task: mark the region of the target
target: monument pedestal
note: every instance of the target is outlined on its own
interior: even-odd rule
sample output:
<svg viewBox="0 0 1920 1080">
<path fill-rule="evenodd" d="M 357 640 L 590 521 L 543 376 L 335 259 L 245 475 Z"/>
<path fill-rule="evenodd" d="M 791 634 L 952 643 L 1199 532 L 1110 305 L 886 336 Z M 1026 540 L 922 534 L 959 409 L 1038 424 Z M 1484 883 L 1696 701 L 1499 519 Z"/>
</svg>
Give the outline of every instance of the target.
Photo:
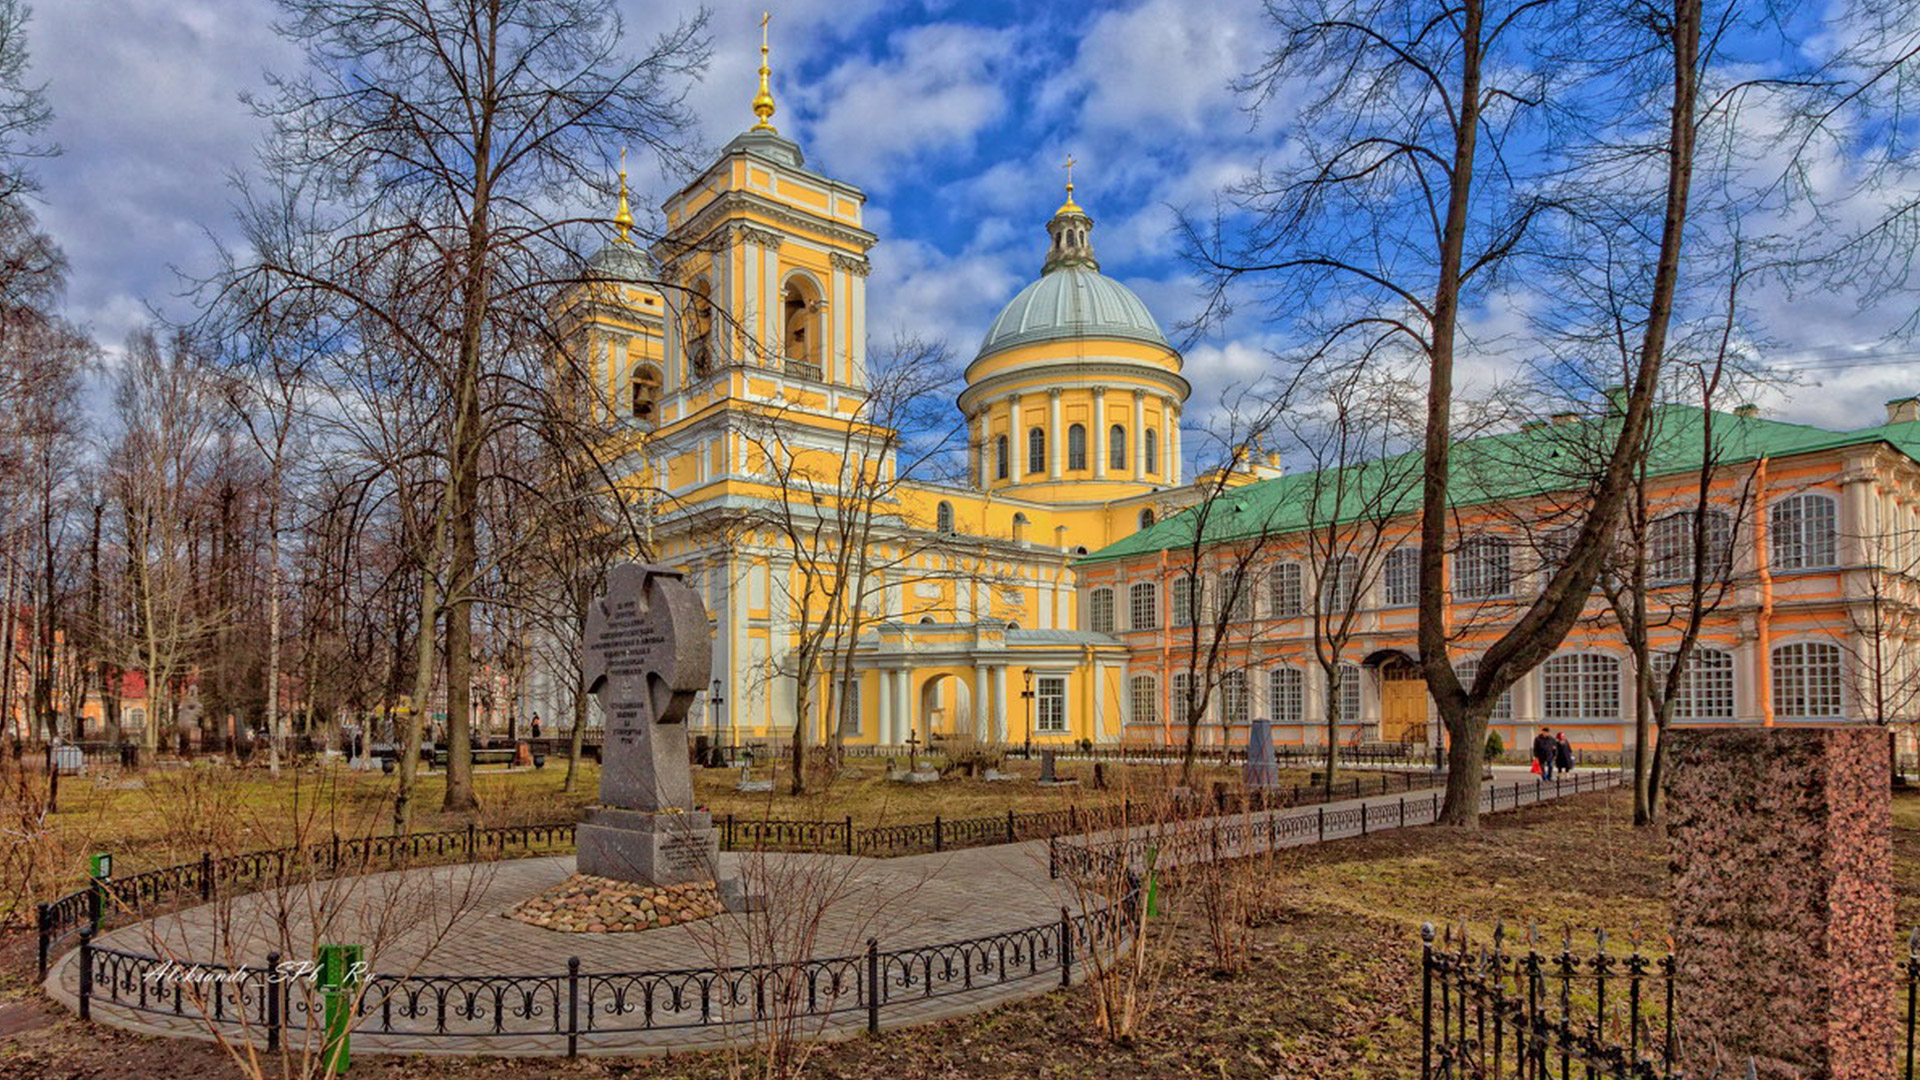
<svg viewBox="0 0 1920 1080">
<path fill-rule="evenodd" d="M 650 812 L 608 807 L 591 808 L 576 831 L 576 871 L 582 874 L 659 886 L 714 882 L 726 909 L 737 912 L 759 910 L 763 899 L 748 894 L 741 879 L 722 878 L 719 866 L 719 836 L 707 811 Z"/>
<path fill-rule="evenodd" d="M 1676 998 L 1679 1063 L 1688 1075 L 1745 1074 L 1749 1058 L 1759 1080 L 1892 1080 L 1894 899 L 1891 853 L 1888 732 L 1874 727 L 1777 728 L 1676 728 L 1667 733 L 1669 762 L 1665 785 L 1675 943 L 1680 966 Z"/>
</svg>

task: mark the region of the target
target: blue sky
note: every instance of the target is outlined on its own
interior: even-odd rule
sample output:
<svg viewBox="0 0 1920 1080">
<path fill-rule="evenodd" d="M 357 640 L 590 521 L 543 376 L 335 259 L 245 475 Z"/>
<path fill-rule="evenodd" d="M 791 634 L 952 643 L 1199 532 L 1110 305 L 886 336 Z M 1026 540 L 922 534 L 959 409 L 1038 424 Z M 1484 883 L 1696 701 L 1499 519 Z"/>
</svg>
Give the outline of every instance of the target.
<svg viewBox="0 0 1920 1080">
<path fill-rule="evenodd" d="M 1089 5 L 801 0 L 774 10 L 773 55 L 779 127 L 802 144 L 812 166 L 867 189 L 871 228 L 883 238 L 873 253 L 871 332 L 880 340 L 897 328 L 944 340 L 965 360 L 999 307 L 1038 272 L 1045 241 L 1042 225 L 1061 199 L 1061 159 L 1075 156 L 1076 196 L 1098 219 L 1094 240 L 1105 270 L 1138 291 L 1169 332 L 1195 308 L 1195 290 L 1175 256 L 1170 206 L 1205 208 L 1217 190 L 1284 146 L 1287 118 L 1277 109 L 1255 126 L 1227 84 L 1255 64 L 1270 36 L 1257 3 L 1142 0 Z M 69 312 L 113 348 L 151 307 L 178 314 L 176 266 L 191 271 L 209 266 L 214 238 L 232 235 L 226 176 L 249 165 L 259 129 L 238 100 L 268 69 L 291 70 L 297 58 L 271 31 L 272 6 L 263 0 L 38 0 L 32 34 L 36 72 L 48 81 L 65 156 L 46 165 L 43 219 L 73 262 Z M 750 125 L 761 5 L 721 2 L 713 10 L 714 63 L 691 97 L 711 147 Z M 1782 356 L 1871 346 L 1899 313 L 1860 312 L 1846 295 L 1771 298 L 1763 307 Z M 1826 375 L 1820 393 L 1779 394 L 1765 403 L 1780 417 L 1836 425 L 1869 423 L 1883 399 L 1920 391 L 1920 364 L 1857 369 Z M 1273 340 L 1249 320 L 1186 350 L 1196 412 L 1203 412 L 1225 387 L 1258 375 Z M 621 0 L 631 33 L 640 33 L 691 6 Z M 641 201 L 657 200 L 670 186 L 662 177 L 641 177 Z"/>
</svg>

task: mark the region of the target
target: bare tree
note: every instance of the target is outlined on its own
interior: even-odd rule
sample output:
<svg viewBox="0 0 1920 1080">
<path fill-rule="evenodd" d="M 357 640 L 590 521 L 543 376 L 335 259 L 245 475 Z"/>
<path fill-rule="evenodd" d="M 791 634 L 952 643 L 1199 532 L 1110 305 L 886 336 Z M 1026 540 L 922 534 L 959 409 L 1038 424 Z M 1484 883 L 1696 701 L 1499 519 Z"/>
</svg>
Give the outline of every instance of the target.
<svg viewBox="0 0 1920 1080">
<path fill-rule="evenodd" d="M 389 351 L 402 364 L 433 374 L 450 407 L 429 435 L 443 479 L 438 506 L 420 549 L 445 560 L 445 579 L 422 600 L 421 661 L 434 659 L 433 617 L 444 610 L 449 764 L 445 809 L 474 808 L 470 755 L 475 604 L 483 557 L 479 524 L 485 449 L 503 417 L 488 402 L 511 399 L 519 386 L 536 385 L 550 346 L 550 302 L 580 263 L 573 247 L 579 223 L 553 212 L 581 193 L 606 187 L 597 167 L 612 142 L 651 148 L 671 168 L 684 165 L 690 118 L 682 100 L 685 82 L 705 61 L 704 14 L 669 28 L 636 58 L 622 54 L 622 25 L 608 0 L 372 0 L 282 0 L 282 32 L 304 50 L 309 64 L 301 74 L 270 76 L 271 93 L 252 103 L 274 125 L 263 168 L 285 198 L 252 203 L 247 213 L 253 258 L 227 277 L 270 305 L 291 297 L 332 307 L 359 334 L 358 348 Z M 287 207 L 298 208 L 298 228 L 281 225 Z"/>
</svg>

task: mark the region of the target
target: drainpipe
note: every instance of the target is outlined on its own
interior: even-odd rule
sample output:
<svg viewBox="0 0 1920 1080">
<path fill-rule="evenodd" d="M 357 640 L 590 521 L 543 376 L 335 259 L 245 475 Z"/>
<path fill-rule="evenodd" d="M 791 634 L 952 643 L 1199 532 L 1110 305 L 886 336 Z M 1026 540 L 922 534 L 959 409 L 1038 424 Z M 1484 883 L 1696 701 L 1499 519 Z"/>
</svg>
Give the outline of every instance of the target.
<svg viewBox="0 0 1920 1080">
<path fill-rule="evenodd" d="M 1758 655 L 1755 680 L 1763 724 L 1768 727 L 1775 726 L 1775 717 L 1771 697 L 1771 620 L 1773 609 L 1773 586 L 1770 567 L 1768 524 L 1768 469 L 1769 459 L 1763 456 L 1757 465 L 1755 512 L 1755 555 L 1760 596 L 1760 611 L 1757 630 Z"/>
</svg>

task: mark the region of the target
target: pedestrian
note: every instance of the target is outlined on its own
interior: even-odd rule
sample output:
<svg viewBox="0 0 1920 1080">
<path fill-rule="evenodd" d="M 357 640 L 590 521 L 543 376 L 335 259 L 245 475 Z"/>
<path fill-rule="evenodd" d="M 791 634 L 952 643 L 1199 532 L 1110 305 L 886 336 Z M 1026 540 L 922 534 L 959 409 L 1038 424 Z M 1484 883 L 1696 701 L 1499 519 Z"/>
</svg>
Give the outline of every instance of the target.
<svg viewBox="0 0 1920 1080">
<path fill-rule="evenodd" d="M 1574 767 L 1574 754 L 1570 743 L 1564 731 L 1558 732 L 1554 746 L 1554 764 L 1561 773 L 1571 773 Z"/>
<path fill-rule="evenodd" d="M 531 736 L 534 740 L 542 737 L 542 724 L 539 716 L 537 712 L 532 716 L 530 724 Z"/>
<path fill-rule="evenodd" d="M 1531 748 L 1532 757 L 1536 765 L 1535 771 L 1548 781 L 1553 779 L 1556 756 L 1556 745 L 1550 732 L 1543 729 L 1536 735 Z"/>
</svg>

